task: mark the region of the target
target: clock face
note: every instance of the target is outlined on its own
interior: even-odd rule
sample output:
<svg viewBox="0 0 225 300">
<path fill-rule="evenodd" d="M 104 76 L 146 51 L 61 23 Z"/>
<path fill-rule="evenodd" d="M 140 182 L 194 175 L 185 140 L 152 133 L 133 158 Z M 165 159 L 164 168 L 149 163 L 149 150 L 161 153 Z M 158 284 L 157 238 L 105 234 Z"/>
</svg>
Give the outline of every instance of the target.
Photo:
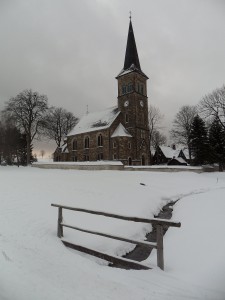
<svg viewBox="0 0 225 300">
<path fill-rule="evenodd" d="M 144 103 L 141 99 L 140 104 L 142 108 L 144 105 Z"/>
<path fill-rule="evenodd" d="M 124 107 L 127 107 L 129 105 L 129 101 L 127 99 L 124 103 Z"/>
</svg>

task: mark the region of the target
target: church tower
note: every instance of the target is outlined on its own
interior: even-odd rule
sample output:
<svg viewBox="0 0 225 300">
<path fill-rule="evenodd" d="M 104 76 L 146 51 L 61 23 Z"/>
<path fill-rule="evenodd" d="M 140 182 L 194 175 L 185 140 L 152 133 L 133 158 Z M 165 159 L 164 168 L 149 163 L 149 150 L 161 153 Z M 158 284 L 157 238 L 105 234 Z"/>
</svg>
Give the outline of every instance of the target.
<svg viewBox="0 0 225 300">
<path fill-rule="evenodd" d="M 118 81 L 118 107 L 121 112 L 122 122 L 124 126 L 133 138 L 132 146 L 133 152 L 132 158 L 133 164 L 141 165 L 146 165 L 150 163 L 149 134 L 148 109 L 147 84 L 148 77 L 142 72 L 140 64 L 136 44 L 131 20 L 130 18 L 127 42 L 124 64 L 123 68 L 116 78 Z"/>
</svg>

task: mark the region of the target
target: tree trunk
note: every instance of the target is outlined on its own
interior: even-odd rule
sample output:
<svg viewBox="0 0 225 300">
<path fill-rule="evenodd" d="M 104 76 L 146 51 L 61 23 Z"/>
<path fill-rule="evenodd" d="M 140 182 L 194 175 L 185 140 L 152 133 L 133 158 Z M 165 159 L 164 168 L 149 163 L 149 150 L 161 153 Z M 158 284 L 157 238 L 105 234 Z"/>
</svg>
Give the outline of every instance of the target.
<svg viewBox="0 0 225 300">
<path fill-rule="evenodd" d="M 29 135 L 27 134 L 26 138 L 27 142 L 27 165 L 30 165 L 31 153 L 30 152 L 31 140 Z"/>
</svg>

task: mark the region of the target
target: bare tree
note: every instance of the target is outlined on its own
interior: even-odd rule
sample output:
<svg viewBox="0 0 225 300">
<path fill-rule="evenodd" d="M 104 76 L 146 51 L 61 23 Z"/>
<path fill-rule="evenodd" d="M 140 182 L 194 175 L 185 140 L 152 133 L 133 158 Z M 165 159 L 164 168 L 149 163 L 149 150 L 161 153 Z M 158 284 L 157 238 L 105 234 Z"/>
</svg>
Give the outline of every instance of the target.
<svg viewBox="0 0 225 300">
<path fill-rule="evenodd" d="M 197 113 L 197 109 L 196 106 L 182 106 L 178 113 L 177 113 L 173 122 L 173 128 L 171 131 L 171 135 L 175 142 L 179 144 L 181 144 L 187 147 L 189 152 L 189 156 L 191 159 L 190 146 L 190 136 L 191 128 L 193 120 Z"/>
<path fill-rule="evenodd" d="M 154 130 L 152 136 L 152 146 L 155 150 L 158 146 L 165 145 L 167 141 L 167 140 L 166 136 L 161 133 L 157 130 Z"/>
<path fill-rule="evenodd" d="M 65 110 L 66 109 L 60 108 L 52 107 L 49 111 L 45 118 L 43 125 L 44 130 L 44 134 L 49 138 L 55 141 L 58 147 L 62 146 L 63 140 L 66 136 L 78 122 L 78 118 L 75 117 L 72 113 Z"/>
<path fill-rule="evenodd" d="M 4 112 L 6 115 L 14 120 L 17 128 L 24 132 L 26 135 L 27 147 L 27 164 L 30 164 L 31 154 L 32 144 L 33 139 L 40 133 L 41 125 L 45 114 L 48 108 L 48 103 L 47 96 L 34 92 L 30 89 L 31 90 L 25 90 L 19 94 L 15 97 L 10 99 L 6 104 Z"/>
<path fill-rule="evenodd" d="M 152 105 L 150 105 L 149 108 L 148 116 L 149 120 L 149 126 L 150 144 L 151 147 L 152 143 L 152 139 L 154 132 L 154 131 L 159 130 L 160 126 L 159 126 L 163 118 L 163 116 L 160 112 L 160 110 L 156 107 Z"/>
<path fill-rule="evenodd" d="M 208 119 L 213 119 L 218 118 L 219 122 L 225 130 L 225 85 L 223 85 L 222 88 L 215 89 L 213 92 L 203 97 L 204 98 L 200 101 L 199 110 L 199 111 L 203 116 L 204 117 Z"/>
<path fill-rule="evenodd" d="M 41 158 L 42 156 L 42 159 L 45 154 L 45 150 L 41 150 L 40 152 Z"/>
</svg>

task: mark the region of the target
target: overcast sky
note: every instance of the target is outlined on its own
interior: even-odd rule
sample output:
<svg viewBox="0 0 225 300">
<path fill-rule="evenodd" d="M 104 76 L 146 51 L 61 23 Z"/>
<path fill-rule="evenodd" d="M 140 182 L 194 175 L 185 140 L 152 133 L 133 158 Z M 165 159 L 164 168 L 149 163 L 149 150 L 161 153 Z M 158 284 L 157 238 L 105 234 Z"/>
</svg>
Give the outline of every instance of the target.
<svg viewBox="0 0 225 300">
<path fill-rule="evenodd" d="M 171 127 L 173 118 L 182 105 L 194 105 L 198 103 L 202 96 L 225 83 L 225 0 L 88 0 L 0 0 L 0 109 L 4 108 L 4 102 L 13 97 L 23 90 L 28 88 L 48 96 L 49 104 L 55 106 L 61 106 L 72 112 L 79 117 L 85 113 L 87 104 L 90 112 L 117 105 L 117 82 L 115 77 L 123 67 L 129 21 L 129 11 L 132 11 L 132 20 L 141 67 L 145 74 L 149 76 L 148 87 L 149 102 L 159 108 L 165 117 L 164 125 L 167 132 Z M 46 148 L 50 145 L 43 144 L 39 147 Z"/>
</svg>

